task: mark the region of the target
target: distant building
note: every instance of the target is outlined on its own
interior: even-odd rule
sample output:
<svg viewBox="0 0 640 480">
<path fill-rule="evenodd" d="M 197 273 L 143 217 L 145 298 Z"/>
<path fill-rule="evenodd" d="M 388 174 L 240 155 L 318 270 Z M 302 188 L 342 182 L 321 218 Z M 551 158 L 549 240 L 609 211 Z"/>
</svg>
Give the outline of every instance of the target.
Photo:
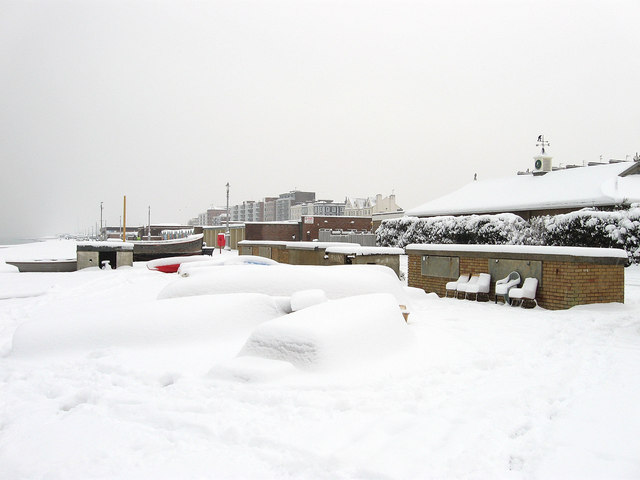
<svg viewBox="0 0 640 480">
<path fill-rule="evenodd" d="M 289 220 L 291 206 L 307 202 L 313 202 L 315 199 L 315 192 L 290 191 L 286 193 L 280 194 L 279 197 L 267 197 L 262 201 L 257 202 L 252 200 L 245 201 L 241 204 L 230 206 L 229 211 L 230 221 L 243 222 L 282 221 Z"/>
<path fill-rule="evenodd" d="M 292 205 L 290 208 L 290 220 L 300 220 L 304 216 L 313 215 L 313 203 L 303 203 L 296 205 Z"/>
<path fill-rule="evenodd" d="M 302 203 L 315 202 L 315 192 L 305 192 L 296 190 L 281 194 L 279 196 L 275 201 L 276 216 L 275 221 L 284 221 L 290 219 L 290 212 L 291 206 Z"/>
<path fill-rule="evenodd" d="M 313 204 L 313 216 L 344 216 L 345 203 L 338 203 L 331 200 L 319 200 Z"/>
<path fill-rule="evenodd" d="M 220 225 L 220 218 L 223 214 L 226 216 L 226 208 L 220 207 L 213 207 L 208 209 L 206 213 L 206 226 Z"/>
<path fill-rule="evenodd" d="M 302 203 L 297 205 L 293 205 L 290 210 L 290 220 L 298 220 L 305 216 L 340 216 L 344 215 L 344 210 L 345 204 L 333 202 L 332 200 L 319 200 L 314 202 Z"/>
<path fill-rule="evenodd" d="M 276 217 L 276 203 L 277 197 L 266 197 L 264 200 L 264 213 L 263 217 L 264 221 L 275 221 Z"/>
<path fill-rule="evenodd" d="M 245 201 L 241 204 L 230 206 L 230 217 L 231 221 L 242 222 L 255 222 L 264 220 L 264 202 L 262 201 L 257 202 L 252 200 L 248 201 Z"/>
<path fill-rule="evenodd" d="M 375 214 L 402 211 L 402 208 L 396 205 L 395 194 L 385 197 L 378 193 L 375 197 L 356 198 L 348 197 L 345 200 L 344 216 L 371 216 Z"/>
</svg>

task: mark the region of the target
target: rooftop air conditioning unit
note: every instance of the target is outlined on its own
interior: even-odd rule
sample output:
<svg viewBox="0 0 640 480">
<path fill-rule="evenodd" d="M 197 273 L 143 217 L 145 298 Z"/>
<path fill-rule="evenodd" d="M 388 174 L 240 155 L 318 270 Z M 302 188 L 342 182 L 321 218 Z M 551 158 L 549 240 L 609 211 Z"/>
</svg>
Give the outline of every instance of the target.
<svg viewBox="0 0 640 480">
<path fill-rule="evenodd" d="M 534 167 L 533 172 L 540 174 L 546 173 L 552 171 L 552 157 L 545 155 L 539 155 L 534 158 Z"/>
</svg>

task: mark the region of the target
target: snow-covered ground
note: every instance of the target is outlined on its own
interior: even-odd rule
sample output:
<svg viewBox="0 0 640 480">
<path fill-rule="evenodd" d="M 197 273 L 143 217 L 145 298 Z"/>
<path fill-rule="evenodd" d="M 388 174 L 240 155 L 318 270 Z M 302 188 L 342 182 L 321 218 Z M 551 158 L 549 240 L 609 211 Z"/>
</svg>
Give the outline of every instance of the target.
<svg viewBox="0 0 640 480">
<path fill-rule="evenodd" d="M 0 478 L 5 479 L 181 478 L 268 479 L 638 479 L 640 470 L 640 267 L 626 269 L 626 303 L 584 306 L 565 311 L 528 310 L 499 305 L 435 297 L 405 288 L 410 316 L 406 325 L 396 307 L 399 285 L 389 286 L 389 292 L 365 291 L 352 282 L 370 285 L 379 268 L 365 269 L 340 284 L 344 295 L 336 296 L 333 275 L 322 270 L 313 283 L 314 268 L 244 265 L 212 266 L 187 277 L 150 271 L 142 264 L 107 272 L 93 269 L 70 273 L 0 273 Z M 0 249 L 0 258 L 29 257 L 29 246 Z M 255 287 L 261 280 L 269 285 L 248 294 L 239 284 L 243 270 Z M 215 269 L 227 283 L 217 291 Z M 55 256 L 39 243 L 40 256 Z"/>
</svg>

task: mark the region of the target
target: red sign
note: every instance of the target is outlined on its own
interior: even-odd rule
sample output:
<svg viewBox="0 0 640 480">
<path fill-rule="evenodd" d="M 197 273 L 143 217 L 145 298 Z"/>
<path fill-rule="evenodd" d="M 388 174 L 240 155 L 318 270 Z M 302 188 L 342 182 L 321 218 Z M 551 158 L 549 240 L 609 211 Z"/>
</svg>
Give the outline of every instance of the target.
<svg viewBox="0 0 640 480">
<path fill-rule="evenodd" d="M 217 243 L 218 247 L 223 248 L 225 245 L 225 234 L 223 233 L 218 233 L 217 238 Z"/>
</svg>

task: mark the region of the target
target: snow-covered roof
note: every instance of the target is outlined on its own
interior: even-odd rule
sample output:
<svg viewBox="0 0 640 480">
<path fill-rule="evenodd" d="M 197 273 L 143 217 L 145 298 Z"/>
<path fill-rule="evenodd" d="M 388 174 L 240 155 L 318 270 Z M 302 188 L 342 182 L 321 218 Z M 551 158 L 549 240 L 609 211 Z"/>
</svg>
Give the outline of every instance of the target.
<svg viewBox="0 0 640 480">
<path fill-rule="evenodd" d="M 356 246 L 340 246 L 338 247 L 329 247 L 326 249 L 326 253 L 333 253 L 351 255 L 403 255 L 405 251 L 401 248 L 388 247 Z"/>
<path fill-rule="evenodd" d="M 248 245 L 252 246 L 256 245 L 258 246 L 262 245 L 269 246 L 285 246 L 291 242 L 285 241 L 260 240 L 242 240 L 237 243 L 241 246 Z"/>
<path fill-rule="evenodd" d="M 442 251 L 459 252 L 469 252 L 484 253 L 530 255 L 547 255 L 581 257 L 592 257 L 626 259 L 628 258 L 627 254 L 624 249 L 608 248 L 580 247 L 556 246 L 509 245 L 447 244 L 411 244 L 404 247 L 407 252 Z"/>
<path fill-rule="evenodd" d="M 110 248 L 118 248 L 124 250 L 133 250 L 134 244 L 130 242 L 123 242 L 119 239 L 112 239 L 114 240 L 96 241 L 91 241 L 77 242 L 77 247 L 92 247 L 101 248 L 105 247 Z"/>
<path fill-rule="evenodd" d="M 330 242 L 308 241 L 300 241 L 296 242 L 287 242 L 286 247 L 290 249 L 310 250 L 321 249 L 325 249 L 331 247 L 339 247 L 343 246 L 352 248 L 361 246 L 359 244 L 342 242 Z"/>
<path fill-rule="evenodd" d="M 428 202 L 406 212 L 410 216 L 460 215 L 465 214 L 505 212 L 563 208 L 579 208 L 640 202 L 640 163 L 632 162 L 622 162 L 611 164 L 566 169 L 549 172 L 544 175 L 520 175 L 503 178 L 480 181 L 473 181 L 456 191 Z"/>
</svg>

